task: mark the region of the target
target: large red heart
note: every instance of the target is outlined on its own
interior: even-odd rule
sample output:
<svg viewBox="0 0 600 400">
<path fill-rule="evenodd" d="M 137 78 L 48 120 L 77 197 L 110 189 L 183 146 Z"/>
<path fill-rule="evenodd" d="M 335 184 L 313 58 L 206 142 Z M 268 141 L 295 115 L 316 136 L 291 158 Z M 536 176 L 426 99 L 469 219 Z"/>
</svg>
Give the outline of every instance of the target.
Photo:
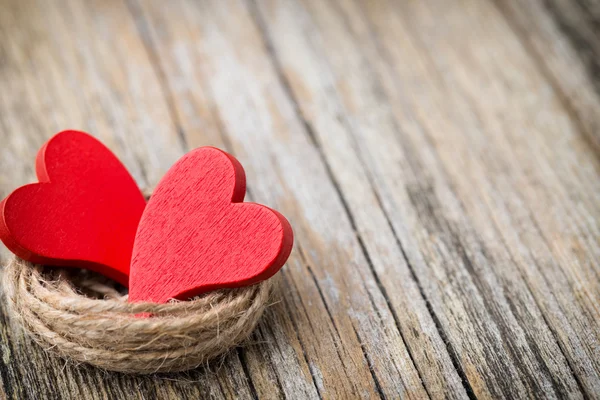
<svg viewBox="0 0 600 400">
<path fill-rule="evenodd" d="M 56 135 L 45 144 L 39 152 L 36 161 L 36 171 L 40 183 L 23 186 L 12 193 L 0 205 L 0 238 L 11 251 L 23 259 L 40 264 L 89 268 L 128 286 L 129 267 L 136 230 L 145 206 L 145 200 L 134 180 L 122 164 L 107 147 L 91 136 L 82 132 L 65 131 Z"/>
<path fill-rule="evenodd" d="M 143 214 L 135 240 L 130 275 L 129 301 L 165 302 L 172 298 L 186 299 L 210 290 L 250 285 L 268 278 L 277 272 L 286 261 L 292 249 L 293 235 L 291 226 L 281 214 L 267 207 L 252 203 L 243 203 L 246 189 L 244 170 L 239 162 L 229 154 L 212 147 L 203 147 L 190 152 L 176 163 L 159 183 Z"/>
</svg>

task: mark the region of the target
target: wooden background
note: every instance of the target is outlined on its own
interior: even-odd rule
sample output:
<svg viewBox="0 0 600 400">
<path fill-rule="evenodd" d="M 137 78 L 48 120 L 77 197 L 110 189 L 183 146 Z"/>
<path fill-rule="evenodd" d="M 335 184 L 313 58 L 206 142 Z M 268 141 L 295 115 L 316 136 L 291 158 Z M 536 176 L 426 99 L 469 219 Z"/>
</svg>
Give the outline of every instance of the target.
<svg viewBox="0 0 600 400">
<path fill-rule="evenodd" d="M 303 398 L 600 398 L 600 2 L 589 0 L 173 0 L 169 1 L 117 0 L 0 0 L 0 196 L 34 179 L 33 160 L 38 148 L 53 134 L 68 127 L 90 131 L 120 155 L 141 186 L 152 187 L 176 159 L 193 147 L 212 144 L 235 154 L 247 169 L 250 199 L 280 209 L 294 225 L 297 245 L 286 267 L 280 272 L 280 301 L 269 309 L 249 346 L 232 351 L 224 360 L 185 374 L 138 377 L 105 372 L 53 358 L 29 342 L 0 315 L 0 396 L 13 399 Z"/>
</svg>

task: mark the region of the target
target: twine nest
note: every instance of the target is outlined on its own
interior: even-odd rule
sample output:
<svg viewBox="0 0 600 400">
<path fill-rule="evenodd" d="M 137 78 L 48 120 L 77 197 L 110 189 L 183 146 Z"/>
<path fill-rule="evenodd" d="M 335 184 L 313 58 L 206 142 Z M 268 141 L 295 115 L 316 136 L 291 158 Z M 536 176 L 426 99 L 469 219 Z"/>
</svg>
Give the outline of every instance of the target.
<svg viewBox="0 0 600 400">
<path fill-rule="evenodd" d="M 35 341 L 48 351 L 78 362 L 87 363 L 108 370 L 141 374 L 182 371 L 192 369 L 238 345 L 252 332 L 269 301 L 272 284 L 269 280 L 250 287 L 212 292 L 189 301 L 175 301 L 166 304 L 146 303 L 128 303 L 126 294 L 121 293 L 114 283 L 99 275 L 86 271 L 46 268 L 16 258 L 5 268 L 3 282 L 9 313 Z M 139 315 L 148 312 L 151 316 Z"/>
</svg>

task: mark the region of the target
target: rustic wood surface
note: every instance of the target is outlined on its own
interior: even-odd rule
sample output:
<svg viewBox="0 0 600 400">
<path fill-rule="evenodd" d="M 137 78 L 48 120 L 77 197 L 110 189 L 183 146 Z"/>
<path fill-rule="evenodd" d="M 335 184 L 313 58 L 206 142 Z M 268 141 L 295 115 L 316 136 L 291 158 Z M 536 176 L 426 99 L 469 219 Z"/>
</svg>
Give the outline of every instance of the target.
<svg viewBox="0 0 600 400">
<path fill-rule="evenodd" d="M 218 361 L 188 373 L 141 377 L 106 372 L 56 359 L 32 344 L 0 312 L 0 397 L 12 399 L 303 398 L 600 398 L 600 3 L 593 0 L 248 0 L 125 0 L 0 0 L 0 196 L 34 179 L 33 159 L 38 148 L 51 134 L 67 128 L 86 130 L 100 138 L 120 156 L 142 187 L 152 187 L 180 156 L 196 146 L 213 145 L 233 153 L 246 168 L 250 198 L 282 211 L 295 228 L 296 247 L 279 276 L 279 300 L 270 308 L 249 344 Z"/>
</svg>

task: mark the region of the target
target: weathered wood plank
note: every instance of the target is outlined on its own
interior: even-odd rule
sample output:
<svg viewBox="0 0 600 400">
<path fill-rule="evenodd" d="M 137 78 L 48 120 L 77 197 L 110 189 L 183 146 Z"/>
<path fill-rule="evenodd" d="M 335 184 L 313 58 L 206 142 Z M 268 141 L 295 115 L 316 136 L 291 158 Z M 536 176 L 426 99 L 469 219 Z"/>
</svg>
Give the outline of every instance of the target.
<svg viewBox="0 0 600 400">
<path fill-rule="evenodd" d="M 479 145 L 480 155 L 486 160 L 469 168 L 458 168 L 455 174 L 458 179 L 467 171 L 486 171 L 475 188 L 485 188 L 485 196 L 491 204 L 491 217 L 496 221 L 503 221 L 501 232 L 517 260 L 525 255 L 530 261 L 520 260 L 520 267 L 536 300 L 544 309 L 544 316 L 559 337 L 560 345 L 569 349 L 569 357 L 580 365 L 578 376 L 588 393 L 598 392 L 598 264 L 598 238 L 597 200 L 598 168 L 596 155 L 583 140 L 560 99 L 544 90 L 547 86 L 532 60 L 525 55 L 516 38 L 509 34 L 501 22 L 493 24 L 491 7 L 488 14 L 481 13 L 479 19 L 485 22 L 485 28 L 479 31 L 475 22 L 469 25 L 478 45 L 470 55 L 462 53 L 462 60 L 475 60 L 471 68 L 468 62 L 456 64 L 456 68 L 464 71 L 462 77 L 453 76 L 446 68 L 447 82 L 462 82 L 452 87 L 454 93 L 460 89 L 472 95 L 455 99 L 455 104 L 463 104 L 471 98 L 471 105 L 479 117 L 478 130 L 487 130 L 491 133 L 483 142 L 481 132 L 475 131 L 464 145 L 463 154 Z M 447 30 L 435 34 L 440 65 L 444 63 L 444 48 L 458 48 Z M 505 46 L 491 49 L 497 37 L 504 37 Z M 447 155 L 449 167 L 457 164 L 454 151 Z M 497 61 L 509 58 L 513 68 L 502 67 Z M 465 193 L 471 193 L 474 188 L 471 180 L 464 183 Z M 458 40 L 462 42 L 465 35 L 457 32 Z M 467 136 L 462 134 L 452 139 L 458 140 Z M 467 208 L 472 210 L 477 204 L 470 204 Z"/>
<path fill-rule="evenodd" d="M 307 126 L 333 174 L 333 179 L 339 186 L 360 239 L 365 247 L 380 285 L 393 309 L 396 321 L 429 393 L 432 397 L 465 397 L 466 393 L 422 295 L 422 287 L 417 283 L 411 266 L 405 260 L 404 249 L 400 246 L 388 216 L 382 209 L 380 195 L 373 187 L 371 171 L 365 170 L 365 164 L 352 132 L 357 129 L 363 130 L 366 135 L 376 134 L 374 125 L 360 120 L 358 104 L 350 112 L 338 98 L 349 94 L 348 90 L 367 79 L 361 72 L 352 68 L 360 64 L 360 52 L 343 46 L 342 42 L 352 41 L 339 21 L 332 20 L 331 8 L 317 2 L 310 11 L 292 2 L 257 2 L 256 20 L 264 31 L 266 44 L 283 65 L 278 67 L 285 85 L 289 85 Z M 332 48 L 316 48 L 311 45 L 320 40 L 316 33 L 321 31 L 331 35 Z M 346 72 L 336 66 L 334 71 L 326 64 L 327 53 L 349 67 Z M 395 135 L 393 128 L 382 120 L 376 129 L 390 138 Z M 381 102 L 372 102 L 363 110 L 369 113 L 387 106 Z M 374 97 L 368 87 L 356 94 L 364 99 Z M 311 15 L 322 20 L 322 25 L 316 26 L 310 21 Z M 335 88 L 342 88 L 336 94 Z M 355 100 L 347 98 L 348 103 Z"/>
<path fill-rule="evenodd" d="M 558 343 L 545 319 L 553 316 L 557 306 L 547 292 L 543 271 L 515 259 L 520 244 L 512 240 L 514 247 L 507 246 L 502 236 L 517 233 L 514 226 L 500 225 L 490 231 L 489 220 L 508 217 L 506 206 L 500 204 L 487 211 L 486 202 L 499 197 L 522 202 L 518 193 L 499 192 L 495 180 L 507 168 L 497 169 L 495 157 L 508 162 L 514 157 L 506 147 L 470 149 L 473 144 L 498 134 L 486 93 L 464 79 L 477 79 L 477 70 L 486 71 L 491 68 L 474 63 L 465 48 L 472 45 L 474 54 L 488 48 L 490 53 L 509 50 L 515 46 L 515 40 L 498 40 L 506 35 L 512 39 L 501 17 L 488 6 L 466 6 L 474 15 L 466 17 L 458 4 L 447 4 L 428 7 L 399 7 L 398 14 L 390 13 L 391 4 L 369 2 L 365 11 L 346 3 L 336 21 L 333 10 L 318 2 L 305 11 L 287 2 L 271 3 L 263 7 L 277 56 L 282 59 L 282 70 L 299 101 L 304 114 L 331 155 L 334 172 L 343 177 L 347 162 L 336 168 L 334 163 L 340 140 L 332 131 L 333 121 L 346 119 L 349 132 L 354 133 L 363 152 L 372 152 L 374 181 L 383 174 L 384 185 L 394 182 L 407 182 L 408 201 L 402 197 L 389 207 L 404 208 L 412 202 L 428 233 L 427 242 L 434 235 L 441 236 L 442 243 L 453 256 L 439 261 L 473 280 L 472 295 L 459 294 L 455 308 L 466 308 L 466 318 L 456 318 L 457 312 L 439 310 L 434 299 L 434 310 L 446 324 L 450 340 L 458 339 L 459 353 L 476 394 L 522 393 L 526 391 L 545 396 L 560 396 L 580 390 L 560 347 L 567 342 Z M 454 25 L 446 29 L 434 9 L 471 30 L 476 26 L 500 29 L 476 49 L 483 36 L 461 31 Z M 388 102 L 398 110 L 409 109 L 397 118 L 397 127 L 388 122 L 390 131 L 398 127 L 397 136 L 408 136 L 401 143 L 406 155 L 389 140 L 394 132 L 383 132 L 383 122 L 389 117 Z M 597 373 L 585 347 L 579 346 L 574 352 L 589 367 L 587 393 L 597 392 Z M 452 86 L 480 99 L 461 110 L 454 106 L 467 99 L 444 91 L 453 78 L 465 87 Z M 571 298 L 563 302 L 571 319 L 582 311 L 572 309 L 576 303 L 570 286 L 558 280 L 562 292 L 570 292 Z M 548 145 L 542 128 L 523 118 L 520 125 L 538 129 L 533 144 Z M 403 158 L 407 159 L 405 169 L 418 175 L 414 186 L 409 185 L 410 175 L 397 174 L 394 166 Z M 559 156 L 563 160 L 578 154 L 583 144 L 576 142 L 570 150 L 536 162 L 548 165 L 548 158 Z M 381 187 L 383 203 L 398 199 L 399 189 Z M 445 276 L 428 295 L 433 298 L 443 291 L 449 291 Z M 356 39 L 344 31 L 344 17 L 348 20 L 347 29 L 363 36 L 363 47 L 355 47 Z M 479 135 L 474 137 L 440 124 L 452 122 Z M 354 198 L 369 187 L 357 186 L 349 187 L 347 197 Z M 473 344 L 485 336 L 479 355 L 470 360 Z M 555 309 L 541 313 L 536 301 L 552 302 Z M 594 220 L 588 220 L 579 227 L 582 236 L 590 229 L 595 229 Z M 590 178 L 595 177 L 593 153 L 586 152 L 586 164 L 592 167 Z M 522 269 L 537 281 L 532 290 L 522 277 Z M 475 182 L 488 190 L 482 199 L 473 189 Z M 473 335 L 464 335 L 465 319 L 473 322 Z M 401 222 L 410 221 L 410 217 L 390 211 L 399 216 L 397 230 L 402 233 Z M 536 82 L 539 74 L 530 65 L 527 77 Z M 469 121 L 468 114 L 475 112 L 488 121 Z M 578 133 L 572 128 L 566 135 L 555 129 L 556 136 L 577 137 Z M 498 155 L 480 165 L 485 150 Z M 518 58 L 512 53 L 512 62 L 526 63 L 530 61 L 522 54 Z M 562 265 L 568 272 L 576 254 L 572 254 Z M 546 246 L 546 238 L 536 232 L 537 246 Z M 361 21 L 362 10 L 371 18 L 371 27 Z M 594 192 L 580 187 L 581 197 L 594 196 Z M 468 157 L 469 166 L 456 159 L 457 153 Z M 530 187 L 514 177 L 509 185 Z M 420 245 L 422 253 L 436 253 L 424 243 Z M 436 31 L 436 42 L 426 43 L 427 36 Z M 593 257 L 597 247 L 592 243 L 586 257 Z M 524 224 L 535 230 L 538 222 L 525 220 Z M 398 81 L 397 92 L 388 94 L 394 80 Z M 544 184 L 553 187 L 558 183 L 547 177 Z M 513 101 L 521 99 L 509 92 L 504 96 Z M 428 147 L 434 147 L 440 155 L 427 154 Z M 461 280 L 458 289 L 463 291 L 470 286 Z M 471 173 L 488 169 L 487 177 Z M 563 108 L 554 121 L 560 121 L 566 112 Z M 562 321 L 562 329 L 571 329 L 570 322 Z M 372 76 L 379 71 L 383 86 Z M 310 19 L 321 19 L 322 23 L 314 27 Z M 424 283 L 432 277 L 417 273 Z M 425 112 L 439 121 L 426 121 Z M 442 77 L 434 86 L 426 81 Z M 440 171 L 436 157 L 446 164 Z M 438 188 L 448 181 L 455 187 Z M 415 265 L 419 266 L 419 255 L 413 254 Z M 377 66 L 378 57 L 389 65 Z M 401 238 L 400 243 L 411 243 L 411 238 Z M 463 115 L 443 115 L 456 110 Z M 473 297 L 482 296 L 479 307 Z M 513 139 L 525 142 L 519 133 Z M 528 93 L 542 92 L 538 86 Z M 503 300 L 499 288 L 508 293 Z M 481 360 L 492 360 L 485 368 Z M 482 315 L 476 307 L 489 310 Z M 591 200 L 589 213 L 596 208 Z M 330 67 L 320 61 L 328 58 Z M 454 75 L 444 82 L 443 75 Z M 427 265 L 437 264 L 432 257 Z M 379 54 L 368 50 L 380 48 Z M 563 179 L 559 186 L 570 184 Z M 448 52 L 452 60 L 443 59 Z M 377 38 L 370 41 L 369 32 Z M 461 237 L 444 239 L 445 235 Z M 521 165 L 528 165 L 524 156 Z M 413 122 L 410 112 L 417 116 Z"/>
<path fill-rule="evenodd" d="M 600 146 L 600 129 L 598 115 L 600 107 L 600 45 L 599 36 L 600 16 L 598 3 L 594 1 L 537 0 L 531 1 L 505 0 L 497 0 L 498 7 L 506 14 L 508 21 L 522 38 L 524 44 L 529 52 L 536 60 L 549 82 L 554 88 L 574 117 L 574 122 L 580 124 L 582 133 L 586 135 L 598 153 Z"/>
<path fill-rule="evenodd" d="M 150 26 L 155 28 L 152 37 L 169 86 L 174 93 L 173 99 L 183 131 L 190 142 L 204 133 L 198 129 L 198 113 L 190 104 L 197 105 L 199 110 L 214 109 L 215 113 L 202 120 L 202 129 L 219 130 L 227 139 L 216 143 L 227 146 L 245 165 L 253 198 L 282 210 L 295 227 L 298 252 L 293 255 L 285 275 L 299 301 L 290 311 L 296 320 L 298 336 L 320 394 L 327 397 L 372 396 L 378 392 L 387 396 L 426 396 L 421 380 L 404 345 L 386 301 L 379 288 L 334 185 L 329 181 L 326 168 L 281 83 L 260 35 L 244 3 L 239 1 L 194 3 L 173 1 L 167 11 L 157 3 L 143 3 Z M 286 365 L 277 365 L 282 382 L 297 379 Z M 178 85 L 176 80 L 183 80 L 187 85 Z M 285 346 L 286 337 L 277 339 Z M 249 364 L 251 370 L 260 366 Z M 178 19 L 179 25 L 169 24 Z"/>
<path fill-rule="evenodd" d="M 500 20 L 494 17 L 494 10 L 482 4 L 461 5 L 444 3 L 431 7 L 402 7 L 403 22 L 418 36 L 417 46 L 428 50 L 437 73 L 432 73 L 448 90 L 440 97 L 428 92 L 422 103 L 444 102 L 444 109 L 456 109 L 457 115 L 450 115 L 449 122 L 461 121 L 459 133 L 430 109 L 421 119 L 431 125 L 428 130 L 441 157 L 455 182 L 453 190 L 459 191 L 463 203 L 483 238 L 490 228 L 489 221 L 504 221 L 498 227 L 504 240 L 511 237 L 509 249 L 517 260 L 525 255 L 536 263 L 520 260 L 520 268 L 537 302 L 545 302 L 548 308 L 554 302 L 553 295 L 565 294 L 559 300 L 563 316 L 571 321 L 561 324 L 563 329 L 577 331 L 561 337 L 561 346 L 577 343 L 574 353 L 588 369 L 589 393 L 597 393 L 598 374 L 595 365 L 597 347 L 593 344 L 597 339 L 597 318 L 582 317 L 597 314 L 597 281 L 594 263 L 597 238 L 597 220 L 588 216 L 595 215 L 597 202 L 590 200 L 585 208 L 578 204 L 596 196 L 597 190 L 584 186 L 598 183 L 595 156 L 588 149 L 557 98 L 544 92 L 544 83 L 528 58 Z M 568 241 L 576 238 L 593 241 L 584 252 L 570 252 Z M 591 296 L 582 297 L 565 276 L 582 285 Z M 471 11 L 473 19 L 461 14 L 462 22 L 456 25 L 458 11 L 462 6 Z M 400 65 L 401 60 L 415 60 L 416 55 L 405 55 L 391 60 L 394 65 Z M 591 174 L 575 189 L 576 177 L 586 171 Z M 555 304 L 543 317 L 556 319 L 558 308 Z M 477 210 L 488 202 L 491 214 L 488 218 Z M 417 82 L 413 90 L 406 88 L 410 93 L 419 93 L 422 82 Z M 475 200 L 473 194 L 477 189 L 483 192 L 483 199 Z M 487 236 L 486 246 L 499 242 Z M 446 23 L 439 23 L 438 12 L 445 16 Z M 504 267 L 494 266 L 500 275 L 505 272 Z M 515 273 L 503 279 L 519 279 Z M 523 318 L 521 323 L 527 326 L 530 318 Z M 510 59 L 510 67 L 499 62 Z M 379 23 L 380 32 L 386 32 L 385 26 Z M 393 54 L 391 41 L 386 49 Z M 516 293 L 508 297 L 514 302 Z M 580 209 L 585 216 L 576 216 Z M 589 276 L 581 279 L 586 270 Z M 547 285 L 552 285 L 551 296 Z M 512 225 L 504 225 L 512 219 Z"/>
<path fill-rule="evenodd" d="M 0 311 L 0 397 L 13 398 L 394 398 L 600 397 L 600 163 L 597 67 L 600 51 L 597 35 L 599 16 L 592 2 L 555 0 L 433 0 L 428 2 L 281 0 L 171 0 L 107 0 L 78 1 L 8 0 L 0 4 L 0 197 L 33 179 L 34 154 L 50 134 L 69 127 L 92 131 L 118 153 L 141 185 L 151 188 L 178 157 L 193 146 L 214 145 L 234 153 L 247 168 L 250 198 L 283 211 L 295 227 L 297 247 L 278 279 L 280 292 L 247 347 L 230 352 L 225 358 L 189 373 L 147 377 L 107 373 L 55 359 L 24 339 Z"/>
<path fill-rule="evenodd" d="M 158 79 L 127 7 L 122 2 L 34 1 L 2 2 L 0 14 L 0 52 L 2 59 L 0 70 L 0 178 L 0 193 L 2 197 L 18 185 L 35 180 L 33 164 L 36 151 L 51 134 L 66 128 L 78 128 L 92 132 L 113 148 L 142 185 L 153 185 L 186 148 L 177 133 Z M 233 353 L 220 364 L 211 365 L 213 371 L 200 369 L 186 374 L 145 378 L 105 373 L 95 369 L 66 363 L 46 354 L 35 345 L 25 340 L 19 331 L 11 329 L 3 312 L 0 318 L 0 338 L 2 358 L 0 372 L 2 390 L 8 398 L 23 399 L 55 398 L 92 399 L 135 398 L 231 398 L 237 396 L 251 398 L 251 389 L 237 353 Z"/>
</svg>

